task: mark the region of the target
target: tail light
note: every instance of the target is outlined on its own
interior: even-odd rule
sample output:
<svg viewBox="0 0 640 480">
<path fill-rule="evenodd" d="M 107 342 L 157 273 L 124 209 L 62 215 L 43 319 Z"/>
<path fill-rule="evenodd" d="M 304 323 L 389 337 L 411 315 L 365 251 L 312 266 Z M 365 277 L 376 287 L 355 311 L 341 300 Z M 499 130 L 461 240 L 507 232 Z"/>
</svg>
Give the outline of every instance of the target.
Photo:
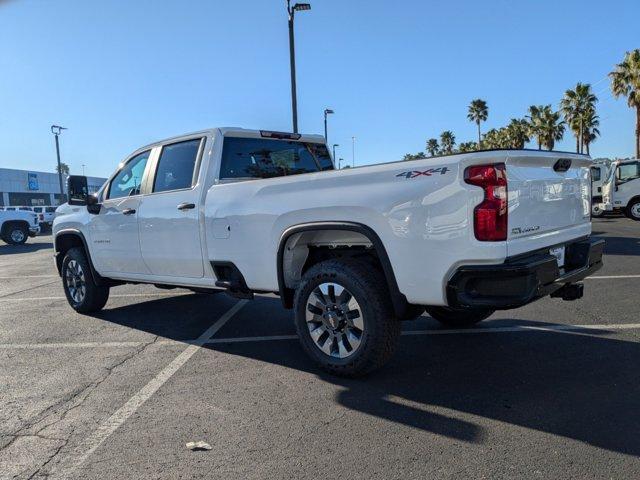
<svg viewBox="0 0 640 480">
<path fill-rule="evenodd" d="M 474 209 L 474 231 L 476 239 L 480 241 L 505 241 L 507 237 L 508 213 L 507 181 L 505 163 L 500 164 L 472 166 L 465 169 L 465 182 L 483 188 L 484 192 L 484 201 Z"/>
<path fill-rule="evenodd" d="M 42 221 L 44 221 L 44 216 L 43 214 L 39 214 L 39 219 Z"/>
</svg>

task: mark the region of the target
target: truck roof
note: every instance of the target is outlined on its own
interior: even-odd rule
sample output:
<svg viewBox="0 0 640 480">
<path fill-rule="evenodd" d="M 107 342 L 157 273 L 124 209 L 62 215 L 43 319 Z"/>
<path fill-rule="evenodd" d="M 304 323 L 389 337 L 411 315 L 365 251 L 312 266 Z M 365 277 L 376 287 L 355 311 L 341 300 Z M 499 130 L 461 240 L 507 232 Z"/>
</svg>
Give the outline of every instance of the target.
<svg viewBox="0 0 640 480">
<path fill-rule="evenodd" d="M 325 139 L 322 135 L 312 134 L 294 134 L 290 132 L 277 132 L 269 130 L 264 130 L 246 129 L 239 127 L 215 127 L 206 129 L 170 137 L 153 142 L 137 149 L 137 151 L 147 149 L 157 145 L 166 143 L 175 140 L 201 135 L 213 135 L 218 130 L 223 136 L 253 138 L 269 138 L 264 135 L 266 132 L 287 135 L 300 135 L 299 138 L 293 138 L 290 140 L 317 143 L 325 143 Z"/>
</svg>

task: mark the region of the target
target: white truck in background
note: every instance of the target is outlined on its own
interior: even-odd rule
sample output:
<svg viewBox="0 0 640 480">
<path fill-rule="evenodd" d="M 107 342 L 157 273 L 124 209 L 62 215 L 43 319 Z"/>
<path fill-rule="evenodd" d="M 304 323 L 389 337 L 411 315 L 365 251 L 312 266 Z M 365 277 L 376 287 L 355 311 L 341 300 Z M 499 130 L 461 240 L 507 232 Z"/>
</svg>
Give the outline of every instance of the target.
<svg viewBox="0 0 640 480">
<path fill-rule="evenodd" d="M 6 243 L 13 245 L 20 245 L 26 242 L 28 237 L 35 237 L 40 231 L 38 216 L 33 212 L 21 210 L 0 210 L 0 238 Z"/>
<path fill-rule="evenodd" d="M 425 311 L 447 326 L 470 326 L 490 316 L 495 310 L 516 308 L 548 295 L 572 301 L 584 295 L 581 280 L 602 266 L 603 241 L 591 239 L 591 210 L 590 159 L 583 155 L 536 151 L 486 151 L 336 170 L 322 136 L 227 128 L 217 128 L 161 141 L 138 149 L 125 159 L 96 195 L 88 195 L 87 177 L 69 176 L 69 205 L 57 210 L 53 228 L 55 259 L 69 304 L 78 312 L 98 311 L 106 304 L 111 286 L 127 283 L 149 283 L 164 288 L 179 287 L 208 292 L 223 291 L 240 298 L 252 298 L 257 293 L 277 293 L 285 308 L 293 308 L 295 324 L 303 349 L 319 366 L 337 375 L 356 376 L 373 370 L 390 359 L 400 332 L 400 320 L 414 318 Z"/>
<path fill-rule="evenodd" d="M 618 160 L 602 164 L 601 196 L 600 203 L 595 204 L 598 211 L 597 216 L 606 212 L 619 211 L 623 212 L 625 216 L 636 221 L 640 221 L 640 162 L 637 158 L 628 160 Z"/>
</svg>

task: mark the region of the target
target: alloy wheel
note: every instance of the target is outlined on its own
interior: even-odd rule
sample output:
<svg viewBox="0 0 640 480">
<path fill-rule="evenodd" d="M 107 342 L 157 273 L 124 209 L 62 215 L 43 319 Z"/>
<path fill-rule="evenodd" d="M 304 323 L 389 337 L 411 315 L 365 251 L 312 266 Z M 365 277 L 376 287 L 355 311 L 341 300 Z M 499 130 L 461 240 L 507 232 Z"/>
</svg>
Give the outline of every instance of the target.
<svg viewBox="0 0 640 480">
<path fill-rule="evenodd" d="M 20 243 L 24 241 L 25 237 L 25 232 L 21 229 L 17 228 L 13 230 L 12 229 L 10 236 L 12 241 L 16 243 Z"/>
<path fill-rule="evenodd" d="M 67 288 L 73 301 L 78 304 L 84 300 L 86 293 L 86 288 L 85 275 L 81 265 L 75 260 L 70 260 L 66 267 L 65 277 Z"/>
<path fill-rule="evenodd" d="M 353 355 L 359 348 L 364 333 L 365 325 L 360 305 L 351 292 L 339 284 L 327 282 L 319 285 L 308 295 L 306 311 L 306 320 L 310 335 L 317 348 L 327 355 L 342 359 Z"/>
</svg>

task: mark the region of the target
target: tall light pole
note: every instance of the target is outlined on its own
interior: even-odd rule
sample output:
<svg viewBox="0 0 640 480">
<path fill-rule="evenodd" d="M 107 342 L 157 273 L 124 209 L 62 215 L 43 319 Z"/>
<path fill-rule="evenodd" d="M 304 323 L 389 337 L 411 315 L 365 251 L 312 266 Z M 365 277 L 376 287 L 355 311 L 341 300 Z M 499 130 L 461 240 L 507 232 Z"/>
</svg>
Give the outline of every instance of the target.
<svg viewBox="0 0 640 480">
<path fill-rule="evenodd" d="M 334 163 L 336 158 L 336 154 L 335 151 L 337 146 L 338 148 L 339 144 L 333 144 L 332 148 L 333 152 L 333 157 Z"/>
<path fill-rule="evenodd" d="M 342 158 L 340 158 L 338 162 L 338 169 L 341 169 L 342 168 L 341 165 L 344 159 Z"/>
<path fill-rule="evenodd" d="M 356 137 L 354 136 L 352 136 L 352 167 L 355 167 L 355 141 Z"/>
<path fill-rule="evenodd" d="M 325 142 L 328 142 L 327 123 L 327 116 L 330 114 L 334 114 L 334 111 L 331 109 L 326 108 L 324 111 L 324 130 Z"/>
<path fill-rule="evenodd" d="M 59 184 L 61 199 L 61 204 L 64 203 L 65 197 L 63 189 L 63 185 L 62 176 L 60 155 L 59 144 L 59 138 L 58 138 L 62 131 L 68 129 L 61 126 L 55 125 L 51 125 L 51 132 L 54 133 L 57 158 L 58 172 L 59 180 Z"/>
<path fill-rule="evenodd" d="M 296 11 L 303 11 L 312 9 L 310 3 L 295 3 L 292 8 L 289 0 L 287 0 L 288 23 L 289 33 L 290 61 L 291 83 L 292 109 L 293 133 L 298 133 L 297 108 L 296 80 L 295 63 L 295 53 L 294 30 L 294 16 Z"/>
</svg>

